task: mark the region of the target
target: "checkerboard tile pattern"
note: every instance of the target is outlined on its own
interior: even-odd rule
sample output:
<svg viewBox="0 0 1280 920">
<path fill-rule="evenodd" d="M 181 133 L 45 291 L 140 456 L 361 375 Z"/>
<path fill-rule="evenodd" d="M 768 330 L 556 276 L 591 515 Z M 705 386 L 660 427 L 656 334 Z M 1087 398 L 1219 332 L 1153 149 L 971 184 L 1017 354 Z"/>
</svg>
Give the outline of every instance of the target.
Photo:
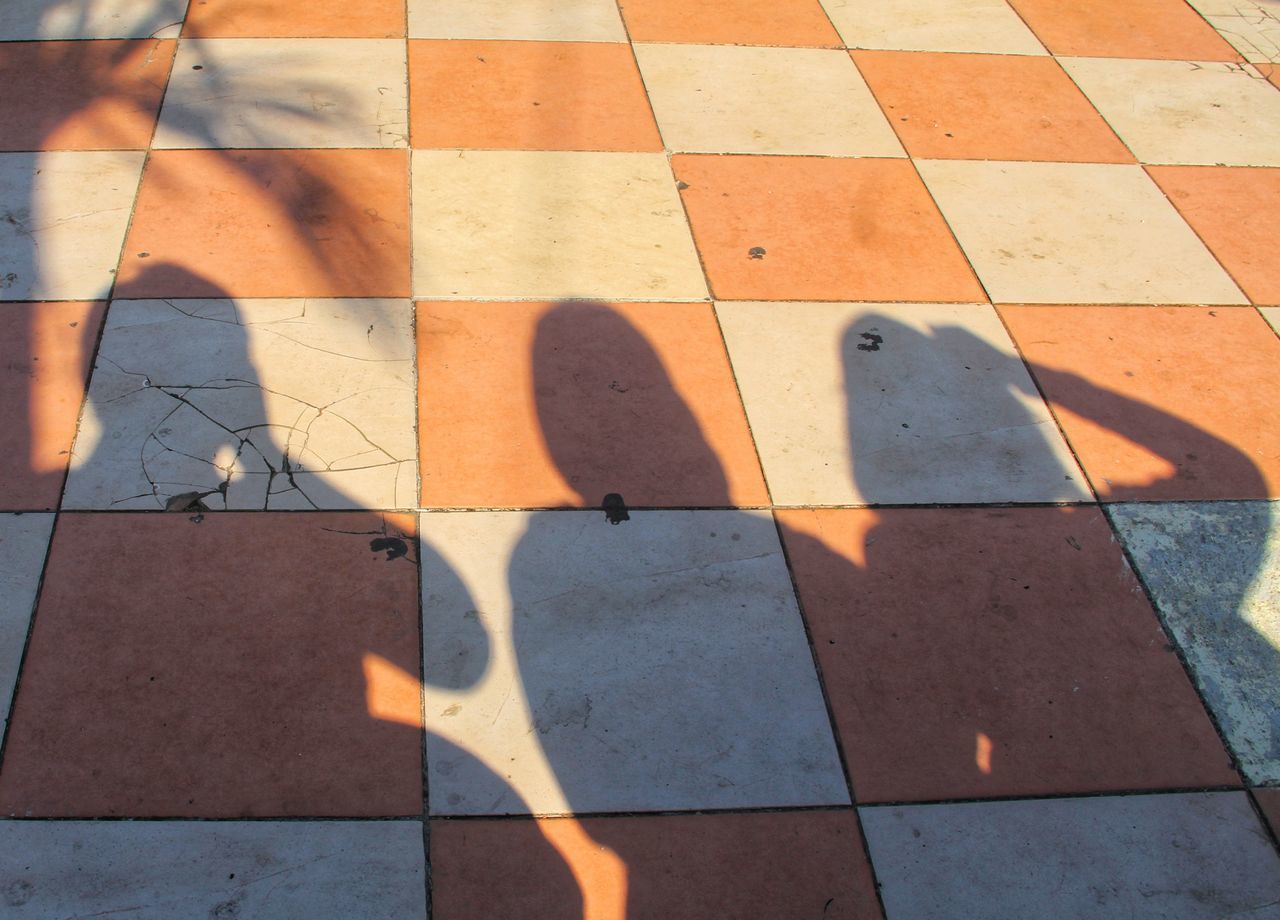
<svg viewBox="0 0 1280 920">
<path fill-rule="evenodd" d="M 1280 666 L 1280 448 L 1271 397 L 1280 367 L 1280 69 L 1274 0 L 706 0 L 7 0 L 0 7 L 0 511 L 0 891 L 8 917 L 104 915 L 155 903 L 158 915 L 591 918 L 1034 916 L 1050 898 L 1074 915 L 1224 916 L 1280 902 Z"/>
</svg>

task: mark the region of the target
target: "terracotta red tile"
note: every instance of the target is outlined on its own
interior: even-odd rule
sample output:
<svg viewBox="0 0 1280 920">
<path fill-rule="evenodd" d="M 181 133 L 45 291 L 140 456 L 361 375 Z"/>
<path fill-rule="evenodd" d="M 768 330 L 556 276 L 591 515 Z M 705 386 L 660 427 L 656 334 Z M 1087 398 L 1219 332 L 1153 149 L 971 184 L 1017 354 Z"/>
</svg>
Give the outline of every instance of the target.
<svg viewBox="0 0 1280 920">
<path fill-rule="evenodd" d="M 694 234 L 715 297 L 722 299 L 783 300 L 985 301 L 985 295 L 913 166 L 907 160 L 755 156 L 685 156 L 672 158 Z"/>
<path fill-rule="evenodd" d="M 619 5 L 631 39 L 642 42 L 685 42 L 707 44 L 727 44 L 838 47 L 842 41 L 817 0 L 796 0 L 786 3 L 774 3 L 767 0 L 710 0 L 698 3 L 689 3 L 678 0 L 622 0 Z"/>
<path fill-rule="evenodd" d="M 335 37 L 392 38 L 406 35 L 404 0 L 362 0 L 358 4 L 345 0 L 195 0 L 189 5 L 183 33 L 184 37 Z"/>
<path fill-rule="evenodd" d="M 999 309 L 1095 489 L 1103 500 L 1202 500 L 1262 498 L 1280 496 L 1280 431 L 1274 423 L 1273 381 L 1280 362 L 1280 341 L 1259 314 L 1251 308 L 1006 306 Z"/>
<path fill-rule="evenodd" d="M 52 510 L 58 506 L 98 332 L 103 319 L 103 303 L 0 303 L 0 427 L 7 433 L 0 445 L 0 462 L 6 471 L 0 479 L 0 510 Z"/>
<path fill-rule="evenodd" d="M 1253 795 L 1272 830 L 1273 834 L 1280 838 L 1280 789 L 1272 788 L 1251 790 Z"/>
<path fill-rule="evenodd" d="M 408 541 L 409 553 L 393 560 L 370 547 L 384 533 L 384 518 L 362 514 L 115 514 L 64 515 L 58 523 L 0 773 L 0 813 L 25 816 L 186 816 L 190 817 L 412 815 L 421 812 L 421 742 L 417 578 L 412 517 L 386 517 L 386 538 Z"/>
<path fill-rule="evenodd" d="M 1183 216 L 1253 302 L 1261 304 L 1280 304 L 1280 251 L 1275 244 L 1280 232 L 1280 169 L 1265 168 L 1185 167 L 1148 167 L 1148 171 Z"/>
<path fill-rule="evenodd" d="M 662 146 L 630 46 L 618 43 L 588 42 L 465 41 L 411 41 L 409 54 L 412 144 L 417 147 L 460 147 L 502 149 L 635 151 L 661 151 Z"/>
<path fill-rule="evenodd" d="M 1053 58 L 1031 56 L 855 51 L 853 57 L 910 155 L 925 158 L 1040 160 L 1068 162 L 1134 162 L 1131 154 Z"/>
<path fill-rule="evenodd" d="M 617 492 L 634 506 L 709 506 L 766 504 L 768 499 L 755 451 L 715 318 L 708 304 L 632 304 L 418 303 L 421 462 L 424 504 L 435 507 L 501 507 L 598 506 L 606 493 Z"/>
<path fill-rule="evenodd" d="M 1239 777 L 1099 509 L 1034 508 L 1006 509 L 795 510 L 778 514 L 858 802 L 1073 793 L 1237 784 Z"/>
<path fill-rule="evenodd" d="M 1104 0 L 1010 0 L 1011 4 L 1054 55 L 1160 59 L 1232 61 L 1241 59 L 1235 50 L 1188 4 L 1180 0 L 1130 0 L 1121 4 Z"/>
<path fill-rule="evenodd" d="M 395 150 L 171 150 L 152 153 L 145 171 L 124 253 L 115 295 L 126 297 L 271 297 L 308 296 L 395 297 L 409 294 L 408 154 Z"/>
<path fill-rule="evenodd" d="M 0 150 L 11 151 L 70 149 L 145 149 L 150 142 L 176 47 L 176 41 L 148 40 L 0 42 L 0 84 L 6 88 L 0 95 Z"/>
<path fill-rule="evenodd" d="M 879 918 L 881 914 L 853 812 L 810 812 L 564 819 L 433 821 L 431 828 L 433 912 L 441 920 L 496 917 L 521 918 L 580 918 L 584 916 L 622 916 L 638 918 L 774 917 Z"/>
</svg>

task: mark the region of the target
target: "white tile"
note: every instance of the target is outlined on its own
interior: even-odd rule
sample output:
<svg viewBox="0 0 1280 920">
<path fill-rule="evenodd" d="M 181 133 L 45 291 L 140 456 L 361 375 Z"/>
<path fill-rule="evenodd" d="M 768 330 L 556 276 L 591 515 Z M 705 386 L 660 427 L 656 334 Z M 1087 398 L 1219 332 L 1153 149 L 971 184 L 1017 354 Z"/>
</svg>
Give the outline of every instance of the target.
<svg viewBox="0 0 1280 920">
<path fill-rule="evenodd" d="M 627 40 L 615 0 L 408 0 L 408 26 L 410 38 L 509 39 L 551 41 L 610 41 L 623 42 Z"/>
<path fill-rule="evenodd" d="M 0 40 L 108 39 L 113 38 L 177 38 L 189 0 L 5 0 L 0 5 Z"/>
<path fill-rule="evenodd" d="M 0 743 L 3 739 L 13 693 L 26 640 L 54 517 L 50 514 L 27 513 L 23 514 L 0 514 L 0 713 L 5 721 L 0 727 Z"/>
<path fill-rule="evenodd" d="M 977 52 L 1011 54 L 1047 54 L 1045 49 L 1010 6 L 1002 0 L 821 0 L 848 47 L 855 48 L 918 51 Z"/>
</svg>

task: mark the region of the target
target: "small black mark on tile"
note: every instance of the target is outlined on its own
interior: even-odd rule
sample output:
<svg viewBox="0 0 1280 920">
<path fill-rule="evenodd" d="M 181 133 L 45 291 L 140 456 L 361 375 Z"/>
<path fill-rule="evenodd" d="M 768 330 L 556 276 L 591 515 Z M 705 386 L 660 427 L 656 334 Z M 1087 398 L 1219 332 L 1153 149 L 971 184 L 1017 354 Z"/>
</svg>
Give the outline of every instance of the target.
<svg viewBox="0 0 1280 920">
<path fill-rule="evenodd" d="M 203 69 L 203 65 L 200 65 L 196 64 L 198 65 L 193 65 L 191 69 L 194 70 L 198 71 Z"/>
<path fill-rule="evenodd" d="M 630 520 L 628 509 L 622 496 L 618 493 L 607 493 L 602 500 L 602 507 L 610 524 L 615 525 Z"/>
<path fill-rule="evenodd" d="M 406 541 L 397 537 L 379 537 L 370 541 L 370 551 L 376 552 L 386 551 L 386 561 L 391 561 L 397 558 L 406 557 L 408 550 Z"/>
<path fill-rule="evenodd" d="M 137 253 L 137 258 L 148 258 L 150 255 L 150 253 L 146 251 L 144 251 Z"/>
<path fill-rule="evenodd" d="M 615 380 L 610 383 L 609 388 L 614 391 L 620 393 L 624 393 L 628 392 L 630 388 L 619 383 L 619 382 Z"/>
<path fill-rule="evenodd" d="M 763 247 L 756 246 L 750 248 L 748 252 L 749 258 L 755 260 L 762 260 L 767 252 Z"/>
<path fill-rule="evenodd" d="M 0 280 L 0 288 L 7 288 L 12 286 L 18 280 L 18 275 L 13 272 L 7 272 Z"/>
<path fill-rule="evenodd" d="M 20 907 L 27 903 L 33 895 L 35 888 L 30 882 L 21 879 L 8 884 L 4 890 L 4 897 L 6 905 L 13 907 Z"/>
<path fill-rule="evenodd" d="M 682 180 L 678 180 L 676 184 L 677 190 L 684 190 L 690 187 L 688 183 Z"/>
<path fill-rule="evenodd" d="M 1082 547 L 1078 540 L 1072 536 L 1066 537 L 1066 542 L 1073 548 L 1078 551 L 1082 551 Z"/>
<path fill-rule="evenodd" d="M 859 337 L 863 339 L 864 343 L 857 344 L 857 349 L 862 351 L 871 352 L 880 350 L 880 346 L 884 341 L 883 337 L 875 333 L 869 332 L 863 332 Z"/>
<path fill-rule="evenodd" d="M 172 512 L 192 512 L 201 513 L 211 511 L 202 499 L 212 493 L 193 491 L 172 496 L 165 502 L 165 510 Z"/>
</svg>

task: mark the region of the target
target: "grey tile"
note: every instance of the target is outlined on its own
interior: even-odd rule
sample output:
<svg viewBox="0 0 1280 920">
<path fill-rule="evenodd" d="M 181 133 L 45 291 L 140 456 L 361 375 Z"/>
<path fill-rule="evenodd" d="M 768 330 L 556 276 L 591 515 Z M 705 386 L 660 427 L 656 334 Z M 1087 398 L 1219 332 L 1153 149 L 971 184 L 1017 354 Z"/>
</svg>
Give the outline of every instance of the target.
<svg viewBox="0 0 1280 920">
<path fill-rule="evenodd" d="M 50 514 L 28 514 L 0 514 L 0 715 L 5 721 L 0 727 L 0 741 L 3 740 L 16 679 L 32 613 L 54 517 Z"/>
</svg>

